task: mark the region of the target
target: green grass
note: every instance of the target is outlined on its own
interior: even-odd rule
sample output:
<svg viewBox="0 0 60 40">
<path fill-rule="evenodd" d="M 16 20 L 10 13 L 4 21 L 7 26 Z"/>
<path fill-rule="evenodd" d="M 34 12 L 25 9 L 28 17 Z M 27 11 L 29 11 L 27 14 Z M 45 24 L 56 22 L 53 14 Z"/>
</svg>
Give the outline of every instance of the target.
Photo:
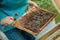
<svg viewBox="0 0 60 40">
<path fill-rule="evenodd" d="M 51 0 L 31 0 L 37 3 L 39 7 L 44 8 L 42 9 L 47 9 L 49 11 L 56 13 L 56 15 L 55 19 L 56 23 L 60 22 L 60 14 L 58 13 Z"/>
</svg>

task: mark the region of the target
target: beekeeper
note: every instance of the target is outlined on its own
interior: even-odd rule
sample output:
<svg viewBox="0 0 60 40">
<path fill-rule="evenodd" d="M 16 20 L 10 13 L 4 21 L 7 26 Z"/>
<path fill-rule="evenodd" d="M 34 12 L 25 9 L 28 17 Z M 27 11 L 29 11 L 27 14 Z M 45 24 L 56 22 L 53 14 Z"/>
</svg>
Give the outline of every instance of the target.
<svg viewBox="0 0 60 40">
<path fill-rule="evenodd" d="M 14 19 L 10 17 L 13 17 L 13 15 L 17 13 L 18 16 L 14 17 L 14 18 L 15 20 L 22 16 L 26 11 L 28 4 L 28 0 L 0 0 L 0 23 L 3 19 L 3 22 L 4 20 L 3 25 L 4 23 L 9 24 L 13 22 L 14 21 L 10 21 Z M 13 36 L 11 37 L 12 36 L 8 36 L 10 34 L 6 34 L 9 33 L 6 31 L 14 29 L 16 27 L 8 26 L 3 30 L 2 29 L 2 33 L 3 31 L 8 37 L 9 38 L 13 39 L 11 38 L 14 37 L 13 38 L 14 40 L 18 37 L 14 38 L 15 36 Z M 34 37 L 30 35 L 29 37 L 29 33 L 28 36 L 25 37 L 29 39 L 28 40 L 30 39 L 31 40 L 31 39 L 34 40 Z M 25 38 L 22 38 L 25 36 L 20 33 L 21 35 L 20 34 L 20 39 L 16 39 L 19 40 L 23 40 Z M 2 25 L 0 25 L 0 28 L 2 28 Z M 14 34 L 13 35 L 15 34 L 13 33 L 9 32 L 12 33 L 10 35 Z M 22 35 L 23 37 L 21 37 Z M 30 1 L 30 3 L 31 3 L 31 2 Z M 14 33 L 14 30 L 13 31 Z M 16 33 L 17 33 L 17 32 L 16 31 Z M 23 33 L 24 33 L 24 32 L 23 31 Z"/>
</svg>

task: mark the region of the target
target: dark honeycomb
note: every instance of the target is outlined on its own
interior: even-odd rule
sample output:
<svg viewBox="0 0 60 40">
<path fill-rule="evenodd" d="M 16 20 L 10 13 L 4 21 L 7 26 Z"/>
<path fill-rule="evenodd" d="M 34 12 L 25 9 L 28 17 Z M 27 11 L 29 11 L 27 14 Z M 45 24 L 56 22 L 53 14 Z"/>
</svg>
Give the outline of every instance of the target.
<svg viewBox="0 0 60 40">
<path fill-rule="evenodd" d="M 49 21 L 49 19 L 53 17 L 55 15 L 53 13 L 40 9 L 33 10 L 33 9 L 29 11 L 32 11 L 28 13 L 20 18 L 17 23 L 18 23 L 23 27 L 30 30 L 31 31 L 35 33 L 39 32 L 41 27 L 44 25 L 45 25 L 45 23 Z"/>
</svg>

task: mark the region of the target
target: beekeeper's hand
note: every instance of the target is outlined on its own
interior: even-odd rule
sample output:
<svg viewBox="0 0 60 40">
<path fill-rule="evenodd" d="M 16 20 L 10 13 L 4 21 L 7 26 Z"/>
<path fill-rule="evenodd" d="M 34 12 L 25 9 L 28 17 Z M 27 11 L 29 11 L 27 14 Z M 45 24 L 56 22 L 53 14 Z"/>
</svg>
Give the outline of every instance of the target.
<svg viewBox="0 0 60 40">
<path fill-rule="evenodd" d="M 14 18 L 9 16 L 6 17 L 1 20 L 1 24 L 5 24 L 10 25 L 14 20 Z"/>
<path fill-rule="evenodd" d="M 38 5 L 34 2 L 30 0 L 28 0 L 29 4 L 29 8 L 36 7 L 38 7 Z"/>
</svg>

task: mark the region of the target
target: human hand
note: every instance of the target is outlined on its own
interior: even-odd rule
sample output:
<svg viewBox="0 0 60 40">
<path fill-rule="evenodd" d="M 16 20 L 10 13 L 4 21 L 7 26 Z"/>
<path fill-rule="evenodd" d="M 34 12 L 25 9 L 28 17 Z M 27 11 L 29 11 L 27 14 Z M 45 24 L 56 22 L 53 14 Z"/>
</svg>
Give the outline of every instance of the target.
<svg viewBox="0 0 60 40">
<path fill-rule="evenodd" d="M 10 25 L 14 20 L 14 18 L 9 16 L 6 17 L 1 20 L 1 24 L 3 24 L 6 25 L 4 24 Z"/>
<path fill-rule="evenodd" d="M 36 7 L 38 7 L 38 5 L 34 2 L 30 0 L 28 0 L 29 4 L 29 8 Z"/>
</svg>

